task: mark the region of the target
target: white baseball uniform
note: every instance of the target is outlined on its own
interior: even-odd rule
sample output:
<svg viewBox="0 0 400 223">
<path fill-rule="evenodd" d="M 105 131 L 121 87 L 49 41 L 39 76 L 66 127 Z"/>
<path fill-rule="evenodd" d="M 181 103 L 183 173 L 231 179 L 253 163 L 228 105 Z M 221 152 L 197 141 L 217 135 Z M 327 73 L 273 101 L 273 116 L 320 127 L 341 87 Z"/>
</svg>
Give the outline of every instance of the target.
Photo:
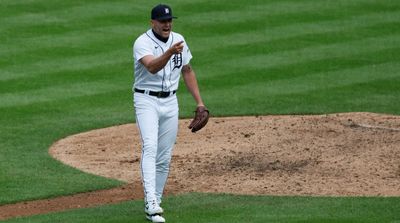
<svg viewBox="0 0 400 223">
<path fill-rule="evenodd" d="M 137 38 L 134 44 L 133 49 L 135 76 L 135 80 L 133 88 L 134 96 L 134 104 L 136 115 L 136 122 L 139 129 L 142 141 L 141 171 L 145 195 L 145 201 L 155 200 L 160 204 L 165 184 L 168 176 L 173 146 L 175 143 L 178 130 L 178 101 L 175 93 L 178 88 L 179 81 L 182 67 L 190 62 L 192 56 L 185 41 L 182 53 L 173 55 L 168 62 L 165 67 L 155 74 L 150 73 L 146 68 L 139 60 L 145 56 L 150 55 L 158 57 L 168 50 L 173 44 L 184 40 L 183 36 L 175 32 L 171 32 L 167 42 L 165 43 L 156 38 L 151 29 L 146 32 Z"/>
</svg>

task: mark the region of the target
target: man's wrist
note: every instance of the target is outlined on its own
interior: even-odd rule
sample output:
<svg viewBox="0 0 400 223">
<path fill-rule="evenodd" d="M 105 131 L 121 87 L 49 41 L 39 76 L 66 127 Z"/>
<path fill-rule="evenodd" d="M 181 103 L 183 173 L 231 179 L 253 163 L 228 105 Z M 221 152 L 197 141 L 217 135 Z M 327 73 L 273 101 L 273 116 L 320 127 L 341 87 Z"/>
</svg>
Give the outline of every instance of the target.
<svg viewBox="0 0 400 223">
<path fill-rule="evenodd" d="M 173 54 L 173 50 L 174 49 L 170 48 L 165 52 L 168 57 L 171 57 L 174 53 Z"/>
</svg>

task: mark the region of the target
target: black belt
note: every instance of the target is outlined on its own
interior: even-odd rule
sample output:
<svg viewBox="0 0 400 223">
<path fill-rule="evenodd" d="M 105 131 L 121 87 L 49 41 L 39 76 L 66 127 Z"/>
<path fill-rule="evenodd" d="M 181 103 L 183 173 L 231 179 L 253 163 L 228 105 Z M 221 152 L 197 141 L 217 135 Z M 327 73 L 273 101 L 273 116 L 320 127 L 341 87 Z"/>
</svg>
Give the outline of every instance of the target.
<svg viewBox="0 0 400 223">
<path fill-rule="evenodd" d="M 176 90 L 172 91 L 164 92 L 166 91 L 161 91 L 157 92 L 153 91 L 148 91 L 135 88 L 134 91 L 140 93 L 146 94 L 160 98 L 165 98 L 170 96 L 176 93 Z"/>
</svg>

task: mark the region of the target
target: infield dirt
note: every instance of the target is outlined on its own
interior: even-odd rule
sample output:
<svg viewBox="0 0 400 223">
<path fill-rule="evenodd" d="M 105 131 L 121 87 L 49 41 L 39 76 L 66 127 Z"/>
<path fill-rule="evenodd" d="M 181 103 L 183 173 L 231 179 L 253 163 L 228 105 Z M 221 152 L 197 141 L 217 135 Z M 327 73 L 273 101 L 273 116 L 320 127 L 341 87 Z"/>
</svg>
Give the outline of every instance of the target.
<svg viewBox="0 0 400 223">
<path fill-rule="evenodd" d="M 345 195 L 392 196 L 400 196 L 400 117 L 368 113 L 348 113 L 342 114 L 299 116 L 267 116 L 211 118 L 206 128 L 194 134 L 187 129 L 190 120 L 181 120 L 179 133 L 173 154 L 169 179 L 167 188 L 181 192 L 207 192 L 249 194 L 294 195 L 328 195 L 341 196 Z M 134 123 L 86 132 L 57 141 L 50 149 L 51 155 L 62 162 L 87 172 L 131 183 L 140 182 L 140 136 Z"/>
<path fill-rule="evenodd" d="M 166 189 L 168 193 L 205 192 L 247 194 L 280 195 L 365 196 L 400 196 L 400 116 L 369 113 L 343 113 L 339 114 L 301 116 L 297 115 L 212 118 L 204 129 L 194 134 L 187 129 L 190 120 L 180 120 L 180 129 L 173 154 L 170 173 Z M 135 124 L 127 124 L 73 135 L 60 140 L 53 144 L 49 151 L 53 157 L 68 165 L 73 166 L 86 172 L 120 180 L 126 182 L 126 186 L 108 191 L 94 192 L 77 195 L 69 201 L 65 201 L 64 209 L 74 206 L 86 207 L 98 204 L 113 203 L 143 197 L 140 173 L 140 137 Z M 49 211 L 58 209 L 50 209 L 52 200 L 27 202 L 17 207 L 12 205 L 7 208 L 21 211 L 15 215 L 29 215 L 28 206 L 32 209 L 29 213 L 46 213 L 34 209 L 43 201 Z M 80 199 L 93 201 L 80 204 Z M 0 212 L 6 210 L 0 206 Z"/>
</svg>

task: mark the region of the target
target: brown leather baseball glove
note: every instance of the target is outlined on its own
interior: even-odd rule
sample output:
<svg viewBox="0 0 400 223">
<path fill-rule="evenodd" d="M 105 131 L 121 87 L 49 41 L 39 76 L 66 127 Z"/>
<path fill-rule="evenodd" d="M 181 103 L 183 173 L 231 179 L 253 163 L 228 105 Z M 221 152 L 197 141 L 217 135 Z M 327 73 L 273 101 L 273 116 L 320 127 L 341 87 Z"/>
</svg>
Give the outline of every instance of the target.
<svg viewBox="0 0 400 223">
<path fill-rule="evenodd" d="M 210 115 L 209 112 L 209 110 L 204 106 L 198 106 L 195 112 L 195 116 L 194 118 L 188 127 L 190 128 L 192 132 L 196 132 L 203 128 L 207 123 Z"/>
</svg>

